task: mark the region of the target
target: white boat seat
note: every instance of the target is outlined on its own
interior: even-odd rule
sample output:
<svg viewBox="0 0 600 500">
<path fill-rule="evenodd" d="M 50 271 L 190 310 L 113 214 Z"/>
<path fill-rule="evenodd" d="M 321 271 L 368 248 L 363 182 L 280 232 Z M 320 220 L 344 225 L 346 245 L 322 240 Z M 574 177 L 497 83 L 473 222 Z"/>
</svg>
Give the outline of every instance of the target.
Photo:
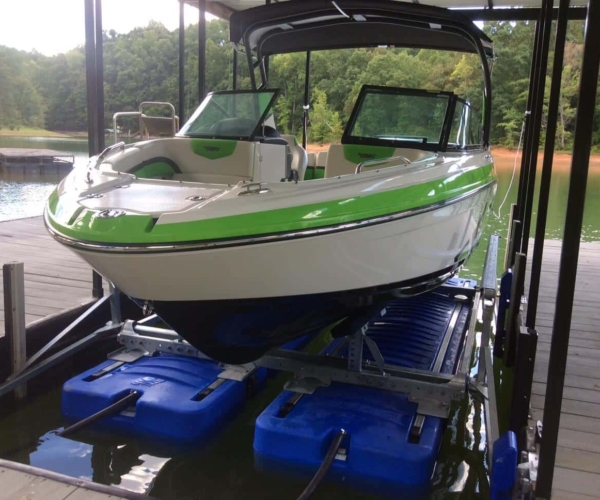
<svg viewBox="0 0 600 500">
<path fill-rule="evenodd" d="M 423 160 L 430 157 L 433 158 L 434 154 L 430 152 L 415 149 L 403 148 L 394 148 L 371 146 L 363 146 L 332 144 L 327 154 L 325 169 L 325 177 L 329 178 L 343 175 L 354 174 L 359 163 L 370 160 L 391 158 L 399 156 L 405 157 L 412 162 Z M 382 165 L 378 168 L 385 168 L 400 165 L 401 161 L 394 160 Z M 361 148 L 365 150 L 361 155 Z"/>
<path fill-rule="evenodd" d="M 317 153 L 317 157 L 315 166 L 320 167 L 325 167 L 326 165 L 328 153 L 327 151 L 322 151 Z"/>
<path fill-rule="evenodd" d="M 315 167 L 316 165 L 316 163 L 317 153 L 313 152 L 308 152 L 307 155 L 307 167 Z"/>
<path fill-rule="evenodd" d="M 291 151 L 292 157 L 291 170 L 296 171 L 298 176 L 298 180 L 303 181 L 308 163 L 308 156 L 306 150 L 299 145 L 298 144 L 296 138 L 292 135 L 282 135 L 281 137 L 287 141 Z"/>
</svg>

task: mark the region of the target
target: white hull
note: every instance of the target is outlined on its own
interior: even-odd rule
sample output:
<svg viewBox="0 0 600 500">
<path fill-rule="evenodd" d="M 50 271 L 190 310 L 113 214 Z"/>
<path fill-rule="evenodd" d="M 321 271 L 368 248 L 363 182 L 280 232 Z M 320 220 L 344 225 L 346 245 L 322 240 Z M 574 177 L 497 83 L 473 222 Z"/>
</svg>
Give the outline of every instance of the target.
<svg viewBox="0 0 600 500">
<path fill-rule="evenodd" d="M 369 226 L 309 237 L 264 243 L 176 252 L 128 254 L 76 250 L 78 254 L 123 292 L 138 299 L 164 301 L 195 301 L 264 298 L 314 294 L 362 289 L 409 281 L 453 267 L 470 254 L 480 236 L 482 219 L 495 189 L 494 184 L 489 187 L 461 200 L 423 213 Z"/>
</svg>

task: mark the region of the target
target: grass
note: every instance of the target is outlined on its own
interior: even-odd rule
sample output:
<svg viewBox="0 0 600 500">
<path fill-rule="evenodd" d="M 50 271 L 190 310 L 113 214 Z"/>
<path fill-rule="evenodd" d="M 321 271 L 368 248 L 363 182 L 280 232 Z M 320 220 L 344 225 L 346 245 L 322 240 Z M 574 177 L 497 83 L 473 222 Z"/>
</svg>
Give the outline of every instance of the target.
<svg viewBox="0 0 600 500">
<path fill-rule="evenodd" d="M 70 135 L 63 134 L 38 128 L 30 127 L 21 127 L 18 129 L 13 130 L 4 128 L 0 128 L 0 136 L 31 137 L 55 137 L 59 138 L 70 137 Z"/>
</svg>

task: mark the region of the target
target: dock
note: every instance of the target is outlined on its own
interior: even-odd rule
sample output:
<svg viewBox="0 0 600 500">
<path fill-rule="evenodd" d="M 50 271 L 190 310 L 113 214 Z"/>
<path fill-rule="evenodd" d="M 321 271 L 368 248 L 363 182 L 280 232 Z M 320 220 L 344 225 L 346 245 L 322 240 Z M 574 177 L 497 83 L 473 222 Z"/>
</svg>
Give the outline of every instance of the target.
<svg viewBox="0 0 600 500">
<path fill-rule="evenodd" d="M 151 500 L 151 497 L 128 491 L 118 487 L 103 485 L 82 479 L 67 476 L 39 468 L 0 459 L 0 483 L 2 487 L 0 491 L 0 500 L 118 500 Z"/>
<path fill-rule="evenodd" d="M 17 173 L 32 174 L 52 173 L 69 170 L 73 167 L 74 161 L 74 154 L 48 149 L 1 148 L 0 149 L 0 173 L 5 174 Z"/>
<path fill-rule="evenodd" d="M 600 242 L 581 243 L 564 391 L 553 488 L 553 499 L 596 499 L 600 490 L 600 366 L 599 362 L 600 356 Z M 531 401 L 533 419 L 542 421 L 548 365 L 561 246 L 562 241 L 546 240 L 545 244 L 536 325 L 539 334 Z"/>
<path fill-rule="evenodd" d="M 88 264 L 53 240 L 44 227 L 42 217 L 35 217 L 4 222 L 0 222 L 0 265 L 13 261 L 24 262 L 26 322 L 29 325 L 48 316 L 57 314 L 67 309 L 87 303 L 92 300 L 92 270 Z M 4 306 L 3 283 L 0 279 L 0 336 L 4 336 Z"/>
</svg>

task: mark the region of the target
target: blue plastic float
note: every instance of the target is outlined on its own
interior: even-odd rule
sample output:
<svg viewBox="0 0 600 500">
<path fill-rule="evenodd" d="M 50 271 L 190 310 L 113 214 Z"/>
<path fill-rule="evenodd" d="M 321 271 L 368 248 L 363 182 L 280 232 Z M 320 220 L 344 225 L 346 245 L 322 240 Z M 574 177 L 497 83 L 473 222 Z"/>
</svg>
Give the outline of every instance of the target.
<svg viewBox="0 0 600 500">
<path fill-rule="evenodd" d="M 409 432 L 416 416 L 417 404 L 409 401 L 407 395 L 366 387 L 352 386 L 334 382 L 328 387 L 319 387 L 313 394 L 300 397 L 284 390 L 257 419 L 254 446 L 256 467 L 263 471 L 283 471 L 311 475 L 317 470 L 337 433 L 343 428 L 347 433 L 327 478 L 382 494 L 400 494 L 414 496 L 427 491 L 439 451 L 445 420 L 437 417 L 426 417 L 420 436 L 416 442 Z M 454 279 L 447 285 L 427 294 L 395 301 L 386 307 L 386 314 L 369 324 L 367 334 L 377 343 L 386 363 L 408 368 L 431 370 L 446 332 L 452 328 L 450 343 L 440 370 L 443 374 L 455 372 L 462 351 L 470 313 L 470 303 L 457 301 L 453 296 L 458 295 L 456 288 L 461 287 L 472 297 L 475 281 Z M 345 356 L 347 349 L 338 347 L 344 339 L 335 339 L 322 353 L 327 354 L 338 349 L 337 355 Z M 449 323 L 457 305 L 461 307 L 454 328 Z M 364 349 L 364 359 L 371 357 L 369 351 Z"/>
<path fill-rule="evenodd" d="M 151 357 L 143 357 L 134 362 L 125 364 L 105 373 L 116 361 L 109 360 L 71 379 L 64 384 L 62 395 L 62 412 L 65 419 L 71 422 L 82 420 L 110 406 L 134 390 L 143 393 L 134 405 L 112 417 L 108 417 L 93 425 L 95 429 L 110 431 L 180 446 L 200 446 L 233 419 L 242 409 L 248 397 L 263 387 L 268 374 L 266 368 L 259 369 L 243 382 L 228 380 L 213 388 L 219 374 L 223 371 L 215 361 L 175 355 L 161 354 Z M 302 349 L 313 337 L 298 338 L 284 347 L 294 351 Z"/>
</svg>

